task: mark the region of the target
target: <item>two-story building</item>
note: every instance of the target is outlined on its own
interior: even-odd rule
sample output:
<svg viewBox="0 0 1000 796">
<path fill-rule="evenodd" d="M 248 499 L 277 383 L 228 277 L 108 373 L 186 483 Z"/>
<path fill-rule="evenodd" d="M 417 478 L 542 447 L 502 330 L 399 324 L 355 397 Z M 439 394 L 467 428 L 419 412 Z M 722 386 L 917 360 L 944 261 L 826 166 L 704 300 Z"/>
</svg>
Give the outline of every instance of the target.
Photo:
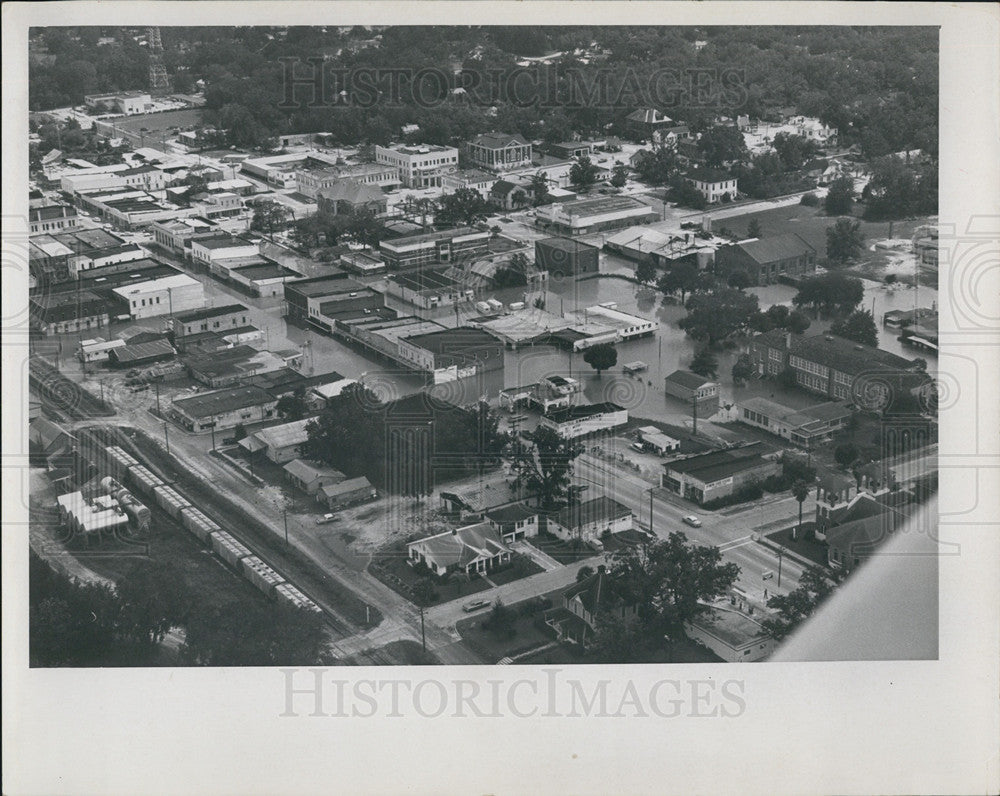
<svg viewBox="0 0 1000 796">
<path fill-rule="evenodd" d="M 397 169 L 403 187 L 418 188 L 441 187 L 443 177 L 455 171 L 458 166 L 458 148 L 424 144 L 426 145 L 400 145 L 391 147 L 375 146 L 376 163 L 387 165 Z"/>
<path fill-rule="evenodd" d="M 680 399 L 689 407 L 694 406 L 698 417 L 706 419 L 717 413 L 719 409 L 719 385 L 712 380 L 686 370 L 677 370 L 665 377 L 664 387 L 667 395 Z"/>
<path fill-rule="evenodd" d="M 752 443 L 741 447 L 721 450 L 691 456 L 665 463 L 661 486 L 700 505 L 729 496 L 751 480 L 763 481 L 767 476 L 780 474 L 781 465 L 772 459 L 763 457 L 761 443 Z"/>
<path fill-rule="evenodd" d="M 468 143 L 468 155 L 471 162 L 480 168 L 495 172 L 503 172 L 531 166 L 532 160 L 532 145 L 518 134 L 510 134 L 490 132 L 478 136 Z"/>
<path fill-rule="evenodd" d="M 400 358 L 413 364 L 416 368 L 432 377 L 435 384 L 498 370 L 502 371 L 504 366 L 504 349 L 501 343 L 482 329 L 470 327 L 459 327 L 405 337 L 398 339 L 398 353 Z"/>
<path fill-rule="evenodd" d="M 690 170 L 686 177 L 700 193 L 704 195 L 709 204 L 733 200 L 737 197 L 738 189 L 738 181 L 736 177 L 726 172 L 704 168 Z"/>
<path fill-rule="evenodd" d="M 454 229 L 424 233 L 380 241 L 379 246 L 380 252 L 389 270 L 397 271 L 429 264 L 448 263 L 474 257 L 489 250 L 490 232 L 470 227 L 461 227 Z"/>
<path fill-rule="evenodd" d="M 607 496 L 602 496 L 568 506 L 547 521 L 547 531 L 553 535 L 566 541 L 574 541 L 601 546 L 600 537 L 605 534 L 615 534 L 633 529 L 634 515 L 629 507 Z"/>
<path fill-rule="evenodd" d="M 508 505 L 494 507 L 487 510 L 484 516 L 494 530 L 499 533 L 505 543 L 510 544 L 528 538 L 537 536 L 540 528 L 538 510 L 531 507 L 524 503 L 513 503 Z"/>
<path fill-rule="evenodd" d="M 551 412 L 540 419 L 539 425 L 550 428 L 565 438 L 576 438 L 597 432 L 610 430 L 628 424 L 628 410 L 612 402 L 594 404 L 571 406 Z"/>
<path fill-rule="evenodd" d="M 384 193 L 377 185 L 367 185 L 357 181 L 344 179 L 334 182 L 331 186 L 320 189 L 316 195 L 319 211 L 333 215 L 349 214 L 360 208 L 366 209 L 376 214 L 385 213 L 387 208 L 387 199 Z"/>
</svg>

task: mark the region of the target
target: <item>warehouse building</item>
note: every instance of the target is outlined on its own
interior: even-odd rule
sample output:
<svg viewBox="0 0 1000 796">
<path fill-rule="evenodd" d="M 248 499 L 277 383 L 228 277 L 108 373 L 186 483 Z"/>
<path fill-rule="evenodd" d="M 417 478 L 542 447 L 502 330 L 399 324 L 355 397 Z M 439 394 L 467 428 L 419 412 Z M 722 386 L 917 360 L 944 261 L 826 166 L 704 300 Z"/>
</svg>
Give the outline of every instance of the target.
<svg viewBox="0 0 1000 796">
<path fill-rule="evenodd" d="M 471 301 L 474 296 L 474 291 L 463 287 L 460 283 L 446 273 L 445 269 L 427 269 L 416 272 L 394 275 L 386 281 L 386 293 L 414 305 L 427 309 L 453 305 L 462 301 Z"/>
<path fill-rule="evenodd" d="M 782 466 L 777 462 L 763 457 L 763 449 L 760 443 L 752 443 L 741 447 L 709 452 L 665 463 L 661 486 L 700 505 L 730 496 L 748 482 L 754 480 L 761 481 L 771 475 L 779 475 Z"/>
<path fill-rule="evenodd" d="M 172 320 L 172 327 L 175 339 L 179 341 L 183 337 L 201 332 L 209 331 L 218 332 L 247 326 L 251 324 L 248 308 L 241 304 L 230 304 L 218 307 L 211 307 L 183 313 L 174 316 Z"/>
<path fill-rule="evenodd" d="M 796 280 L 816 273 L 816 250 L 794 232 L 761 239 L 755 239 L 720 247 L 714 256 L 718 273 L 725 278 L 738 271 L 746 273 L 753 285 L 766 285 L 781 281 Z"/>
<path fill-rule="evenodd" d="M 120 314 L 126 314 L 133 320 L 195 310 L 205 305 L 204 287 L 201 282 L 185 274 L 177 274 L 113 289 Z"/>
<path fill-rule="evenodd" d="M 455 262 L 489 251 L 490 232 L 468 227 L 462 227 L 455 229 L 425 233 L 380 241 L 379 247 L 388 269 L 394 271 L 430 264 Z"/>
<path fill-rule="evenodd" d="M 597 198 L 579 199 L 575 201 L 545 205 L 536 209 L 535 222 L 537 226 L 564 235 L 574 236 L 583 235 L 640 224 L 647 224 L 661 220 L 659 213 L 651 207 L 629 196 L 604 196 Z"/>
<path fill-rule="evenodd" d="M 246 425 L 275 418 L 277 398 L 258 387 L 241 386 L 174 399 L 171 404 L 171 413 L 180 425 L 194 433 L 232 428 L 240 424 Z"/>
<path fill-rule="evenodd" d="M 439 330 L 400 338 L 398 342 L 399 357 L 413 364 L 419 370 L 430 375 L 436 384 L 498 370 L 502 371 L 504 366 L 504 347 L 496 338 L 481 329 L 468 327 Z"/>
<path fill-rule="evenodd" d="M 75 291 L 50 295 L 39 295 L 31 297 L 29 301 L 29 312 L 32 326 L 45 335 L 71 333 L 106 327 L 109 322 L 108 305 L 104 299 L 89 291 Z"/>
</svg>

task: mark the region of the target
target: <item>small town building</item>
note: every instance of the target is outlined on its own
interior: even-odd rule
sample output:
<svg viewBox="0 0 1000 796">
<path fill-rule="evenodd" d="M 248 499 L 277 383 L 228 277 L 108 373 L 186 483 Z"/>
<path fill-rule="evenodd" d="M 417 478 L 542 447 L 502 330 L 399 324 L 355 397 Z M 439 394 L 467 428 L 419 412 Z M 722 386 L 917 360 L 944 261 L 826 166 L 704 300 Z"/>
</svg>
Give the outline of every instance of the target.
<svg viewBox="0 0 1000 796">
<path fill-rule="evenodd" d="M 662 456 L 679 450 L 680 446 L 680 441 L 664 433 L 654 425 L 638 428 L 636 433 L 643 447 Z"/>
<path fill-rule="evenodd" d="M 747 445 L 695 455 L 665 463 L 661 486 L 700 505 L 730 496 L 750 480 L 762 481 L 770 475 L 778 475 L 781 471 L 781 464 L 762 455 L 763 449 L 759 442 Z"/>
<path fill-rule="evenodd" d="M 829 438 L 838 431 L 846 427 L 853 413 L 844 402 L 828 402 L 798 410 L 764 398 L 755 397 L 739 401 L 736 407 L 738 421 L 764 430 L 800 446 L 811 447 Z"/>
<path fill-rule="evenodd" d="M 486 252 L 489 248 L 490 235 L 489 231 L 468 227 L 461 227 L 455 229 L 424 233 L 379 241 L 379 249 L 387 267 L 394 271 L 430 264 L 460 261 Z"/>
<path fill-rule="evenodd" d="M 248 308 L 241 304 L 229 304 L 217 307 L 210 307 L 173 315 L 171 323 L 173 332 L 175 336 L 175 341 L 179 342 L 184 337 L 206 331 L 219 332 L 247 326 L 251 324 L 251 319 Z"/>
<path fill-rule="evenodd" d="M 277 399 L 269 393 L 257 387 L 240 386 L 174 399 L 171 404 L 171 414 L 184 428 L 195 433 L 207 431 L 211 429 L 218 430 L 265 421 L 274 418 Z"/>
<path fill-rule="evenodd" d="M 117 298 L 116 314 L 127 315 L 134 320 L 194 310 L 205 306 L 204 287 L 201 282 L 186 274 L 179 274 L 174 276 L 167 276 L 116 288 L 112 292 Z"/>
<path fill-rule="evenodd" d="M 308 462 L 302 459 L 293 459 L 286 464 L 283 469 L 287 480 L 298 488 L 310 495 L 315 495 L 324 486 L 340 483 L 346 480 L 346 476 L 342 472 L 329 467 Z"/>
<path fill-rule="evenodd" d="M 355 180 L 344 179 L 334 182 L 331 186 L 320 189 L 316 195 L 318 209 L 322 212 L 332 215 L 340 215 L 349 214 L 361 208 L 368 210 L 376 214 L 386 213 L 387 208 L 387 198 L 383 191 L 376 185 L 365 184 Z"/>
<path fill-rule="evenodd" d="M 641 108 L 629 114 L 625 120 L 626 134 L 634 140 L 653 140 L 654 134 L 662 130 L 676 126 L 673 120 L 655 108 Z"/>
<path fill-rule="evenodd" d="M 416 188 L 441 187 L 444 175 L 454 172 L 458 164 L 458 148 L 443 146 L 423 144 L 419 145 L 402 145 L 391 147 L 375 146 L 376 162 L 396 168 L 403 187 Z"/>
<path fill-rule="evenodd" d="M 351 505 L 377 498 L 377 491 L 366 477 L 361 476 L 332 484 L 321 486 L 317 493 L 317 501 L 326 505 L 329 510 L 335 510 Z"/>
<path fill-rule="evenodd" d="M 566 541 L 576 541 L 588 544 L 600 543 L 600 537 L 605 534 L 613 534 L 633 529 L 634 517 L 631 508 L 607 496 L 602 496 L 568 506 L 547 521 L 547 531 L 553 535 Z"/>
<path fill-rule="evenodd" d="M 29 298 L 29 315 L 32 326 L 45 335 L 53 335 L 105 328 L 109 322 L 108 306 L 105 300 L 92 292 L 84 290 L 64 293 L 35 295 Z"/>
<path fill-rule="evenodd" d="M 488 509 L 485 513 L 485 518 L 493 529 L 498 532 L 505 543 L 510 544 L 528 538 L 537 536 L 539 529 L 539 519 L 538 510 L 530 507 L 525 503 L 514 503 L 504 506 L 499 506 Z"/>
<path fill-rule="evenodd" d="M 311 421 L 307 419 L 302 419 L 265 428 L 249 434 L 237 444 L 252 453 L 263 450 L 268 459 L 278 464 L 284 464 L 298 458 L 301 453 L 301 448 L 308 440 L 308 434 L 306 428 Z"/>
<path fill-rule="evenodd" d="M 551 237 L 535 241 L 535 261 L 538 268 L 549 273 L 550 277 L 557 275 L 566 276 L 576 276 L 599 272 L 599 251 L 598 247 L 565 237 Z"/>
<path fill-rule="evenodd" d="M 674 372 L 665 377 L 665 390 L 666 394 L 682 401 L 690 408 L 693 404 L 699 418 L 706 419 L 717 413 L 719 409 L 719 385 L 712 380 L 689 371 L 681 369 Z"/>
<path fill-rule="evenodd" d="M 628 424 L 628 410 L 612 402 L 603 403 L 573 406 L 551 412 L 540 419 L 539 425 L 553 429 L 561 436 L 567 438 L 575 438 L 598 432 L 610 430 Z"/>
<path fill-rule="evenodd" d="M 686 178 L 705 198 L 710 205 L 723 201 L 731 201 L 736 199 L 738 191 L 737 178 L 727 172 L 699 167 L 688 172 Z"/>
<path fill-rule="evenodd" d="M 621 595 L 614 580 L 607 572 L 605 565 L 599 565 L 595 573 L 570 587 L 563 594 L 560 607 L 546 613 L 545 622 L 555 630 L 558 639 L 585 645 L 597 629 L 599 619 L 617 623 L 624 623 L 637 618 L 637 606 L 626 601 Z"/>
<path fill-rule="evenodd" d="M 559 202 L 541 206 L 535 210 L 535 225 L 561 235 L 578 236 L 640 224 L 646 224 L 661 220 L 660 213 L 649 205 L 629 196 L 603 196 L 595 198 L 588 198 L 567 202 Z"/>
<path fill-rule="evenodd" d="M 81 362 L 88 363 L 107 361 L 109 357 L 109 353 L 112 349 L 121 347 L 126 345 L 126 341 L 122 339 L 105 340 L 104 338 L 94 338 L 96 339 L 82 340 L 77 350 L 77 355 Z"/>
<path fill-rule="evenodd" d="M 747 615 L 729 607 L 714 605 L 698 615 L 685 625 L 685 633 L 692 639 L 704 645 L 724 661 L 732 663 L 761 661 L 766 659 L 775 647 L 774 639 L 766 632 L 761 624 Z"/>
<path fill-rule="evenodd" d="M 434 574 L 440 576 L 456 571 L 472 574 L 489 572 L 510 562 L 512 551 L 488 521 L 451 531 L 447 531 L 408 543 L 408 559 L 411 564 L 422 563 Z"/>
<path fill-rule="evenodd" d="M 794 281 L 816 273 L 816 251 L 810 244 L 794 233 L 749 240 L 721 247 L 716 251 L 715 260 L 718 273 L 725 278 L 740 270 L 746 274 L 753 285 L 767 285 L 782 281 Z"/>
<path fill-rule="evenodd" d="M 479 328 L 459 327 L 405 337 L 398 339 L 398 353 L 401 358 L 432 377 L 435 384 L 454 380 L 492 371 L 504 370 L 504 346 L 491 335 Z"/>
<path fill-rule="evenodd" d="M 129 344 L 111 349 L 108 356 L 109 363 L 112 367 L 125 368 L 135 368 L 173 359 L 176 355 L 176 351 L 167 339 L 161 339 L 141 343 Z"/>
<path fill-rule="evenodd" d="M 468 143 L 468 156 L 470 161 L 480 168 L 494 172 L 503 172 L 531 166 L 532 162 L 532 146 L 521 135 L 490 132 L 478 136 Z"/>
</svg>

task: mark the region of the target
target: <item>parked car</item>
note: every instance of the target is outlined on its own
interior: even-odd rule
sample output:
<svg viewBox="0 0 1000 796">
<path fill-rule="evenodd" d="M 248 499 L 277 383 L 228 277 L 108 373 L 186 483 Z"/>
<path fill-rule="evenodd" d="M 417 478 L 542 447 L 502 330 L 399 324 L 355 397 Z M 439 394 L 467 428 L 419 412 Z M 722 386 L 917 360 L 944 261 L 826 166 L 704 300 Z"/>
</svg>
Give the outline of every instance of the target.
<svg viewBox="0 0 1000 796">
<path fill-rule="evenodd" d="M 642 442 L 633 442 L 630 446 L 632 449 L 638 452 L 645 452 L 645 448 Z"/>
<path fill-rule="evenodd" d="M 317 525 L 329 523 L 335 521 L 338 517 L 338 515 L 334 513 L 327 513 L 317 519 L 316 522 Z"/>
<path fill-rule="evenodd" d="M 467 613 L 471 613 L 481 609 L 490 605 L 490 601 L 486 599 L 477 599 L 466 603 L 463 606 L 463 611 Z"/>
<path fill-rule="evenodd" d="M 702 526 L 702 522 L 697 516 L 693 515 L 688 515 L 684 517 L 683 516 L 682 521 L 689 526 L 697 528 Z"/>
</svg>

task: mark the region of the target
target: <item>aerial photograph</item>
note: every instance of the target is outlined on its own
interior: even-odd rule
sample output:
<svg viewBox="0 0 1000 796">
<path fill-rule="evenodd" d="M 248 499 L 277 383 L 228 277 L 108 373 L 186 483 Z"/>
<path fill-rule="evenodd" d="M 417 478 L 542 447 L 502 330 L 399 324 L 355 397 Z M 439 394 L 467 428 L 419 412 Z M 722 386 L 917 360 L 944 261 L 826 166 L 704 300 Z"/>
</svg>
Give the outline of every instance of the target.
<svg viewBox="0 0 1000 796">
<path fill-rule="evenodd" d="M 29 658 L 31 667 L 157 667 L 658 664 L 773 662 L 853 589 L 854 614 L 822 629 L 844 660 L 857 660 L 857 634 L 881 639 L 883 660 L 937 659 L 937 602 L 915 603 L 901 620 L 858 585 L 914 557 L 887 554 L 905 537 L 935 538 L 938 471 L 938 183 L 939 31 L 937 27 L 765 26 L 311 26 L 31 27 L 28 43 L 28 221 Z M 937 595 L 937 571 L 929 557 L 908 579 Z M 891 645 L 903 619 L 930 641 Z"/>
</svg>

